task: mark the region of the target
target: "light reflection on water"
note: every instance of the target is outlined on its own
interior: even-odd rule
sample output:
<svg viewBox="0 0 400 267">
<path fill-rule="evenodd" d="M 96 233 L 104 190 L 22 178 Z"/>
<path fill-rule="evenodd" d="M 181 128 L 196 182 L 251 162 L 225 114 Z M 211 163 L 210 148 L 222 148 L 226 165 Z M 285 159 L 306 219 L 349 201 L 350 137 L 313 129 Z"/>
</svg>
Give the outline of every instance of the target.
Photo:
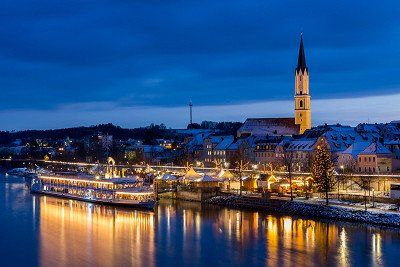
<svg viewBox="0 0 400 267">
<path fill-rule="evenodd" d="M 385 255 L 383 244 L 400 248 L 400 236 L 398 232 L 373 228 L 352 224 L 325 223 L 312 220 L 282 216 L 267 215 L 257 212 L 246 212 L 202 206 L 196 203 L 162 201 L 156 212 L 138 211 L 101 206 L 75 201 L 58 199 L 52 197 L 42 196 L 36 198 L 40 208 L 40 250 L 40 266 L 66 266 L 88 264 L 95 266 L 130 266 L 183 265 L 202 266 L 211 264 L 220 265 L 234 265 L 247 264 L 257 266 L 263 265 L 267 266 L 280 265 L 316 266 L 331 265 L 350 266 L 358 263 L 377 266 L 384 265 L 386 260 L 394 262 L 396 255 Z"/>
<path fill-rule="evenodd" d="M 154 266 L 154 213 L 148 212 L 128 211 L 69 200 L 65 200 L 44 196 L 39 198 L 40 208 L 40 264 L 44 266 L 70 266 L 70 264 L 89 263 L 94 266 L 99 266 L 119 263 L 121 264 L 139 266 L 143 265 Z"/>
<path fill-rule="evenodd" d="M 400 250 L 400 231 L 370 227 L 354 224 L 334 222 L 324 222 L 287 216 L 268 215 L 260 212 L 240 211 L 201 205 L 197 203 L 184 202 L 162 201 L 155 212 L 108 207 L 44 196 L 32 196 L 20 180 L 2 177 L 0 184 L 0 256 L 3 260 L 2 266 L 189 266 L 324 266 L 328 265 L 333 266 L 398 266 L 398 254 Z"/>
</svg>

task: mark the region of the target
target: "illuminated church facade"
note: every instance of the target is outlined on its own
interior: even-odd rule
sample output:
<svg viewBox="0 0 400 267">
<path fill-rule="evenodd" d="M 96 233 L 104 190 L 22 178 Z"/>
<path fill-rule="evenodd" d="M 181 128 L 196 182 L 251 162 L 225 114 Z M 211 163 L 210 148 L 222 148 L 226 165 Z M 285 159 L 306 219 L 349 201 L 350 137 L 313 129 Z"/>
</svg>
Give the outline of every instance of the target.
<svg viewBox="0 0 400 267">
<path fill-rule="evenodd" d="M 309 88 L 309 73 L 308 68 L 306 64 L 306 59 L 304 49 L 303 38 L 301 36 L 297 67 L 295 71 L 295 124 L 300 126 L 299 133 L 303 134 L 306 130 L 311 129 L 311 100 Z"/>
</svg>

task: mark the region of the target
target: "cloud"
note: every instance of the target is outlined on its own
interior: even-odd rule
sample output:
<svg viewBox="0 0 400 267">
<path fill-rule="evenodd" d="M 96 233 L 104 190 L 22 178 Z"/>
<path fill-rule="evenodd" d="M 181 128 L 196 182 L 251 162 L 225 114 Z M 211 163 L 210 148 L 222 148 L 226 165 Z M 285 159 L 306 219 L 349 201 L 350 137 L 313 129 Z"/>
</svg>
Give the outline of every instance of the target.
<svg viewBox="0 0 400 267">
<path fill-rule="evenodd" d="M 327 5 L 322 1 L 263 1 L 259 0 L 239 1 L 226 0 L 220 1 L 105 1 L 63 1 L 3 0 L 0 5 L 0 87 L 2 94 L 0 101 L 0 110 L 6 111 L 13 110 L 45 112 L 57 111 L 59 106 L 78 105 L 85 103 L 110 102 L 116 105 L 132 108 L 136 106 L 165 108 L 180 107 L 192 99 L 197 106 L 236 105 L 274 100 L 282 101 L 293 97 L 293 74 L 296 62 L 299 33 L 303 28 L 307 59 L 311 73 L 311 92 L 314 99 L 348 98 L 399 93 L 400 29 L 400 5 L 396 0 L 388 1 L 383 5 L 372 5 L 367 1 L 354 3 L 342 0 Z"/>
</svg>

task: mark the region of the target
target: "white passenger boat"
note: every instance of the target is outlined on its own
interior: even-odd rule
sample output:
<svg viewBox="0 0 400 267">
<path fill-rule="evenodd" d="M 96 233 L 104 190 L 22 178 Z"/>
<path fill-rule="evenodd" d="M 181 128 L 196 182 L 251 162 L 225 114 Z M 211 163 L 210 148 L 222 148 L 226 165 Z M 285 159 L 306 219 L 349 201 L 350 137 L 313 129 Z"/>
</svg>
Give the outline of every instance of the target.
<svg viewBox="0 0 400 267">
<path fill-rule="evenodd" d="M 151 187 L 145 186 L 135 178 L 118 178 L 104 179 L 92 177 L 65 176 L 51 175 L 38 175 L 33 178 L 31 182 L 31 192 L 44 194 L 58 197 L 78 200 L 95 203 L 111 205 L 125 206 L 149 209 L 153 209 L 156 203 L 155 195 Z"/>
<path fill-rule="evenodd" d="M 27 176 L 35 173 L 35 170 L 26 168 L 27 167 L 22 167 L 24 168 L 15 168 L 10 170 L 6 172 L 7 175 L 18 176 Z"/>
<path fill-rule="evenodd" d="M 35 169 L 25 168 L 27 167 L 23 167 L 21 168 L 15 168 L 7 171 L 6 173 L 7 175 L 18 176 L 24 177 L 33 175 L 34 174 L 47 174 L 51 173 L 47 170 L 43 168 L 37 167 Z"/>
</svg>

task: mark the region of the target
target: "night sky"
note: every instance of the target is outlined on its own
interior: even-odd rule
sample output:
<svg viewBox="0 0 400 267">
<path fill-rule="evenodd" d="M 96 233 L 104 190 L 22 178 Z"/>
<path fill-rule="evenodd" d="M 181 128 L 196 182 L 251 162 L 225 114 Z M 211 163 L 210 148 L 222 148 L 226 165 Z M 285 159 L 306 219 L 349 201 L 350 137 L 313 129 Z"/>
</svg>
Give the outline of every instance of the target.
<svg viewBox="0 0 400 267">
<path fill-rule="evenodd" d="M 400 117 L 400 3 L 394 0 L 383 3 L 372 1 L 313 1 L 263 0 L 181 1 L 131 0 L 121 1 L 1 0 L 0 8 L 0 129 L 6 130 L 34 128 L 38 129 L 97 124 L 110 122 L 126 127 L 132 127 L 164 122 L 169 127 L 185 127 L 188 120 L 187 104 L 191 98 L 195 106 L 194 120 L 243 120 L 247 117 L 293 116 L 294 70 L 296 66 L 300 31 L 304 32 L 304 41 L 310 76 L 314 124 L 339 122 L 353 125 L 359 122 L 386 122 Z"/>
</svg>

